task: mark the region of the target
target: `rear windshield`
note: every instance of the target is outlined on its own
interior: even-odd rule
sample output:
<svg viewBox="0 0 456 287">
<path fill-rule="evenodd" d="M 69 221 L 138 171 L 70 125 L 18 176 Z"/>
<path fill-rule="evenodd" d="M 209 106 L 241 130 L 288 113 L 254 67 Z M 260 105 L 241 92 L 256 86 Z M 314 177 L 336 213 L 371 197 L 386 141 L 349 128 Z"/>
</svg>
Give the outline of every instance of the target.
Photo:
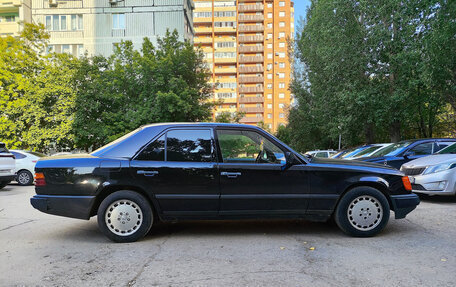
<svg viewBox="0 0 456 287">
<path fill-rule="evenodd" d="M 8 149 L 7 149 L 5 144 L 4 143 L 0 143 L 0 153 L 9 153 Z"/>
<path fill-rule="evenodd" d="M 46 157 L 46 155 L 42 153 L 32 151 L 28 151 L 28 153 L 38 157 Z"/>
</svg>

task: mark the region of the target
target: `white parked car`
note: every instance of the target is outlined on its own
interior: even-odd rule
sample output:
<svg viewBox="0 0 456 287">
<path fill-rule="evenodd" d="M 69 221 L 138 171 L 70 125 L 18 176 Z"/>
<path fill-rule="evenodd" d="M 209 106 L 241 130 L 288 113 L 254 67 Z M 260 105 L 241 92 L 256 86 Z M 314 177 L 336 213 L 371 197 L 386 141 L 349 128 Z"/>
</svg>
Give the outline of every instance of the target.
<svg viewBox="0 0 456 287">
<path fill-rule="evenodd" d="M 413 192 L 420 194 L 435 195 L 456 195 L 456 143 L 443 149 L 436 154 L 420 158 L 406 163 L 402 165 L 401 170 L 409 177 L 412 187 Z"/>
<path fill-rule="evenodd" d="M 23 186 L 32 184 L 34 180 L 33 173 L 34 175 L 34 170 L 36 162 L 42 157 L 45 157 L 46 155 L 37 152 L 18 150 L 11 150 L 10 152 L 15 156 L 16 160 L 16 166 L 15 170 L 16 174 L 16 180 L 18 184 Z"/>
<path fill-rule="evenodd" d="M 312 155 L 310 156 L 314 157 L 327 158 L 331 157 L 337 153 L 336 151 L 332 150 L 316 150 L 314 151 L 309 151 L 304 154 Z"/>
<path fill-rule="evenodd" d="M 0 189 L 4 188 L 8 183 L 15 179 L 15 159 L 13 154 L 9 152 L 4 143 L 0 143 Z"/>
</svg>

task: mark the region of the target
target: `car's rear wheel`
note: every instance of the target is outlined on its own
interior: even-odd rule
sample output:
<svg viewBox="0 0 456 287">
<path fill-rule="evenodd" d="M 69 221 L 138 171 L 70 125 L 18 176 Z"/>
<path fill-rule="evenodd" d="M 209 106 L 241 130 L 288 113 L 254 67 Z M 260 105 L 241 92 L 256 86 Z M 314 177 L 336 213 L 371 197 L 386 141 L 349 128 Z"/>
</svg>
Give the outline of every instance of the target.
<svg viewBox="0 0 456 287">
<path fill-rule="evenodd" d="M 22 170 L 17 173 L 16 179 L 19 185 L 24 186 L 31 185 L 33 182 L 33 175 L 27 170 Z"/>
<path fill-rule="evenodd" d="M 368 237 L 373 236 L 381 232 L 388 222 L 390 214 L 390 208 L 387 198 L 378 190 L 371 187 L 356 187 L 351 190 L 342 197 L 335 211 L 335 220 L 340 229 L 351 236 L 364 237 Z"/>
<path fill-rule="evenodd" d="M 108 238 L 115 242 L 133 242 L 145 236 L 149 231 L 153 223 L 153 212 L 151 206 L 146 198 L 140 194 L 136 192 L 125 190 L 112 193 L 103 200 L 99 207 L 97 217 L 99 228 Z"/>
</svg>

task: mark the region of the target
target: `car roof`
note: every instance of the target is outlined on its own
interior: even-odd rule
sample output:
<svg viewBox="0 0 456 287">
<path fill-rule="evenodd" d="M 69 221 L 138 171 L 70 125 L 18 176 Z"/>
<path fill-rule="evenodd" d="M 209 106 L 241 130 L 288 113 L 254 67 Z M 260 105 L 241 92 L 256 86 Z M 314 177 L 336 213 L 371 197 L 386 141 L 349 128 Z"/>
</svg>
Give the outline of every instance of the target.
<svg viewBox="0 0 456 287">
<path fill-rule="evenodd" d="M 455 141 L 456 143 L 456 139 L 454 138 L 423 138 L 421 139 L 417 139 L 403 140 L 399 142 L 413 142 L 413 143 L 421 141 L 431 141 L 435 140 L 440 141 Z"/>
<path fill-rule="evenodd" d="M 258 127 L 254 126 L 245 124 L 225 123 L 203 122 L 178 122 L 176 123 L 172 122 L 170 123 L 158 123 L 150 124 L 142 126 L 142 128 L 155 127 L 159 127 L 159 126 L 168 128 L 169 127 L 221 127 L 242 128 L 249 128 L 262 130 Z"/>
</svg>

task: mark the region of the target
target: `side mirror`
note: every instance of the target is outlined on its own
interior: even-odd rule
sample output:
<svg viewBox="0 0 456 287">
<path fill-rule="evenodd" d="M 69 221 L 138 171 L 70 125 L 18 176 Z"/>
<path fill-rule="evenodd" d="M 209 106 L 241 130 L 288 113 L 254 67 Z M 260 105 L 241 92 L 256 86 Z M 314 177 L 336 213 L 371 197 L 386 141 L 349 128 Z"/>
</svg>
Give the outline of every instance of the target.
<svg viewBox="0 0 456 287">
<path fill-rule="evenodd" d="M 291 152 L 286 152 L 285 155 L 286 161 L 285 165 L 282 166 L 282 170 L 285 170 L 289 168 L 295 164 L 296 164 L 297 161 L 295 155 Z"/>
<path fill-rule="evenodd" d="M 408 151 L 404 154 L 405 159 L 406 158 L 410 156 L 414 156 L 415 154 L 416 153 L 410 150 Z"/>
</svg>

